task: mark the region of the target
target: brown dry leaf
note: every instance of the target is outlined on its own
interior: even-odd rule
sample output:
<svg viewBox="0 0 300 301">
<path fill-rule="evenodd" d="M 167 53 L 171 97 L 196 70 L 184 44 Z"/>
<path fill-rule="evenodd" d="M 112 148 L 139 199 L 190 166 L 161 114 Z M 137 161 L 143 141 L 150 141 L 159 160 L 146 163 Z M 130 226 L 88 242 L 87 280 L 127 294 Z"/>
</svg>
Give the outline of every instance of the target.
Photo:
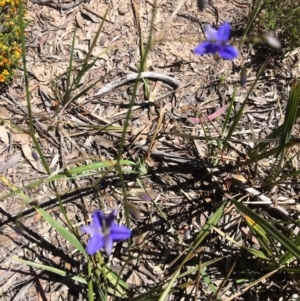
<svg viewBox="0 0 300 301">
<path fill-rule="evenodd" d="M 4 164 L 0 165 L 0 173 L 2 173 L 8 169 L 12 167 L 16 164 L 17 164 L 19 160 L 20 160 L 22 156 L 21 153 L 19 153 L 15 155 L 7 160 Z"/>
<path fill-rule="evenodd" d="M 33 158 L 32 151 L 33 151 L 29 146 L 28 144 L 22 144 L 22 146 L 21 147 L 24 154 L 24 155 L 29 162 L 32 166 L 33 167 L 40 172 L 45 174 L 46 173 L 43 167 L 40 163 L 41 162 L 37 161 Z"/>
<path fill-rule="evenodd" d="M 35 77 L 38 81 L 43 82 L 48 82 L 51 77 L 51 70 L 49 69 L 45 69 L 43 64 L 41 63 L 37 63 L 31 66 L 33 67 L 31 69 L 29 66 L 28 70 L 29 68 L 28 72 L 31 72 Z"/>
<path fill-rule="evenodd" d="M 233 179 L 242 183 L 247 183 L 248 181 L 245 177 L 244 175 L 240 174 L 236 174 L 232 175 L 232 177 Z"/>
<path fill-rule="evenodd" d="M 101 59 L 108 60 L 108 58 L 107 54 L 103 53 L 105 50 L 103 48 L 95 46 L 92 52 L 92 56 L 97 56 L 101 55 Z M 75 49 L 81 51 L 85 54 L 89 52 L 89 47 L 88 45 L 80 44 L 75 44 Z"/>
<path fill-rule="evenodd" d="M 27 134 L 25 134 L 13 133 L 13 141 L 14 141 L 21 144 L 29 144 L 30 142 L 30 136 Z"/>
<path fill-rule="evenodd" d="M 92 142 L 94 142 L 98 143 L 102 147 L 107 149 L 115 147 L 114 146 L 114 141 L 110 139 L 108 139 L 104 137 L 99 135 L 100 136 L 96 136 L 92 138 L 91 137 Z"/>
<path fill-rule="evenodd" d="M 127 282 L 129 285 L 133 285 L 138 286 L 142 285 L 142 283 L 141 278 L 140 278 L 138 273 L 134 271 L 132 271 L 132 272 L 128 279 L 127 278 Z"/>
<path fill-rule="evenodd" d="M 77 25 L 82 29 L 80 30 L 84 30 L 84 21 L 80 12 L 78 11 L 75 18 L 76 20 Z"/>
<path fill-rule="evenodd" d="M 34 218 L 33 224 L 35 224 L 41 219 L 41 215 L 37 212 L 36 211 Z"/>
<path fill-rule="evenodd" d="M 91 21 L 95 23 L 98 23 L 102 20 L 90 12 L 88 11 L 83 7 L 81 7 L 81 10 L 80 10 L 83 16 L 87 16 Z"/>
<path fill-rule="evenodd" d="M 0 246 L 4 246 L 8 245 L 17 237 L 17 233 L 13 232 L 11 232 L 6 235 L 0 234 Z"/>
</svg>

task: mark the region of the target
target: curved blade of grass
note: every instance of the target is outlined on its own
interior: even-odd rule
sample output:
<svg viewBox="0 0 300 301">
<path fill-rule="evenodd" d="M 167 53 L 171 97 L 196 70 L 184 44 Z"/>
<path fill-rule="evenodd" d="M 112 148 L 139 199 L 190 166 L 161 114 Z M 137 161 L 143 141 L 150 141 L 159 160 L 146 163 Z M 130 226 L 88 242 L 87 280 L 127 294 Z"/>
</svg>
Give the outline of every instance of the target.
<svg viewBox="0 0 300 301">
<path fill-rule="evenodd" d="M 242 248 L 247 251 L 251 254 L 261 259 L 270 261 L 270 258 L 266 257 L 266 256 L 262 251 L 250 248 L 245 247 L 245 246 L 238 243 L 232 238 L 216 227 L 213 227 L 214 231 L 221 235 L 222 237 L 230 242 L 236 246 L 236 247 L 241 248 Z"/>
<path fill-rule="evenodd" d="M 102 274 L 103 278 L 102 282 L 103 282 L 107 285 L 108 281 L 114 288 L 112 292 L 111 290 L 112 295 L 118 295 L 119 297 L 126 296 L 126 292 L 123 290 L 129 290 L 130 288 L 119 276 L 104 263 L 102 256 L 102 254 L 98 252 L 96 255 L 97 257 L 98 262 L 97 267 L 98 271 Z"/>
<path fill-rule="evenodd" d="M 29 184 L 24 188 L 28 189 L 32 189 L 42 184 L 55 181 L 55 180 L 64 179 L 66 178 L 71 179 L 78 175 L 82 174 L 83 172 L 83 178 L 85 175 L 84 171 L 85 172 L 96 169 L 116 166 L 116 162 L 118 161 L 103 161 L 105 162 L 90 163 L 92 164 L 85 165 L 78 167 L 62 172 L 54 174 L 51 175 L 44 179 L 35 181 Z M 6 183 L 10 181 L 5 181 L 5 183 L 11 188 L 12 192 L 9 193 L 2 196 L 0 196 L 0 200 L 10 197 L 15 194 L 19 194 L 25 200 L 24 198 L 27 198 L 26 202 L 31 202 L 30 198 L 29 200 L 27 196 L 23 194 L 22 189 L 18 188 L 14 186 L 9 186 L 10 185 Z M 120 163 L 122 165 L 126 165 L 135 166 L 136 164 L 137 163 L 131 161 L 125 160 L 121 160 Z M 130 170 L 128 170 L 129 174 Z"/>
<path fill-rule="evenodd" d="M 248 216 L 263 228 L 266 233 L 280 242 L 283 247 L 292 254 L 298 259 L 300 259 L 300 249 L 290 240 L 267 221 L 251 210 L 247 207 L 233 199 L 229 199 L 240 211 Z"/>
<path fill-rule="evenodd" d="M 263 260 L 270 261 L 270 258 L 265 255 L 266 254 L 262 252 L 262 251 L 246 247 L 243 246 L 244 251 L 245 250 L 254 256 L 258 258 Z"/>
<path fill-rule="evenodd" d="M 123 290 L 129 290 L 130 288 L 124 281 L 109 268 L 105 265 L 106 273 L 107 278 L 114 288 L 111 292 L 112 294 L 117 295 L 120 297 L 125 296 L 127 295 L 125 291 Z"/>
<path fill-rule="evenodd" d="M 23 71 L 25 83 L 26 100 L 27 104 L 28 118 L 29 123 L 30 135 L 32 139 L 44 167 L 48 175 L 49 174 L 51 173 L 49 166 L 43 154 L 42 150 L 38 141 L 34 133 L 34 128 L 33 117 L 31 107 L 30 95 L 29 88 L 29 84 L 26 59 L 25 34 L 25 25 L 23 17 L 24 5 L 23 1 L 21 1 L 20 0 L 18 9 L 19 11 L 19 23 L 21 31 L 21 45 L 22 55 Z"/>
<path fill-rule="evenodd" d="M 287 272 L 296 274 L 300 274 L 300 268 L 298 267 L 286 267 L 282 268 L 282 270 Z"/>
<path fill-rule="evenodd" d="M 270 246 L 270 239 L 269 239 L 267 234 L 262 227 L 251 218 L 245 214 L 241 212 L 241 214 L 254 235 L 256 237 L 260 244 L 268 255 L 272 257 L 273 254 L 271 249 Z"/>
<path fill-rule="evenodd" d="M 94 293 L 92 277 L 93 270 L 92 269 L 92 262 L 90 258 L 89 257 L 87 269 L 88 269 L 88 300 L 90 301 L 94 301 Z"/>
<path fill-rule="evenodd" d="M 232 170 L 235 170 L 244 165 L 249 165 L 253 163 L 255 163 L 265 158 L 269 158 L 279 152 L 277 147 L 272 149 L 271 149 L 260 154 L 256 154 L 252 151 L 250 155 L 249 154 L 250 159 L 249 159 L 244 162 L 242 162 L 236 165 Z M 262 143 L 263 144 L 266 146 L 270 143 L 266 144 Z"/>
<path fill-rule="evenodd" d="M 109 11 L 109 8 L 108 8 L 105 13 L 100 24 L 96 34 L 90 47 L 90 49 L 85 59 L 84 64 L 85 65 L 87 64 L 95 47 L 96 43 L 103 28 L 104 24 L 106 20 L 107 15 Z"/>
<path fill-rule="evenodd" d="M 76 237 L 65 228 L 57 222 L 47 213 L 42 209 L 37 207 L 33 208 L 47 221 L 67 240 L 85 256 L 87 257 L 87 254 L 81 244 Z M 13 191 L 23 200 L 28 204 L 32 204 L 32 200 L 16 187 L 7 180 L 4 176 L 0 175 L 0 179 Z"/>
<path fill-rule="evenodd" d="M 50 225 L 54 227 L 57 232 L 65 239 L 68 241 L 86 257 L 88 256 L 85 250 L 80 242 L 75 235 L 69 232 L 68 230 L 55 220 L 46 212 L 43 209 L 39 208 L 35 208 L 35 209 Z"/>
<path fill-rule="evenodd" d="M 26 186 L 29 187 L 27 188 L 34 187 L 38 184 L 50 182 L 60 179 L 67 178 L 71 178 L 76 175 L 91 171 L 92 170 L 111 167 L 115 167 L 117 164 L 117 160 L 112 160 L 114 161 L 106 161 L 93 163 L 73 168 L 57 174 L 51 175 L 45 179 L 36 181 L 31 183 L 30 186 Z M 128 165 L 135 166 L 136 164 L 135 162 L 127 160 L 121 160 L 119 164 L 123 166 L 124 165 Z"/>
<path fill-rule="evenodd" d="M 242 38 L 239 45 L 239 49 L 241 49 L 242 48 L 249 30 L 253 23 L 260 9 L 264 2 L 264 0 L 258 0 L 249 20 L 247 23 L 245 30 L 244 30 Z"/>
<path fill-rule="evenodd" d="M 300 91 L 300 81 L 296 82 L 296 80 L 294 80 L 289 94 L 289 97 L 286 109 L 285 119 L 284 120 L 281 138 L 280 145 L 284 148 L 288 143 L 290 139 L 293 128 L 294 128 L 295 122 L 297 118 L 297 110 L 299 105 Z"/>
<path fill-rule="evenodd" d="M 281 256 L 279 260 L 280 264 L 284 264 L 290 261 L 293 257 L 293 255 L 288 251 L 286 252 Z M 294 242 L 299 248 L 300 246 L 300 233 L 298 233 L 296 238 Z"/>
<path fill-rule="evenodd" d="M 205 270 L 203 269 L 201 269 L 200 272 L 202 276 L 204 281 L 205 281 L 207 285 L 210 289 L 210 290 L 214 295 L 217 291 L 217 289 L 210 278 L 207 274 Z M 217 296 L 218 300 L 220 299 Z"/>
<path fill-rule="evenodd" d="M 79 282 L 84 284 L 88 284 L 87 283 L 86 279 L 83 278 L 72 274 L 72 273 L 62 270 L 46 265 L 37 263 L 30 261 L 24 260 L 17 257 L 13 257 L 12 259 L 23 264 L 40 269 L 51 272 L 56 274 Z"/>
<path fill-rule="evenodd" d="M 282 180 L 294 177 L 299 175 L 300 173 L 300 171 L 297 171 L 283 175 L 282 176 L 279 181 L 274 182 L 276 183 L 282 182 Z"/>
</svg>

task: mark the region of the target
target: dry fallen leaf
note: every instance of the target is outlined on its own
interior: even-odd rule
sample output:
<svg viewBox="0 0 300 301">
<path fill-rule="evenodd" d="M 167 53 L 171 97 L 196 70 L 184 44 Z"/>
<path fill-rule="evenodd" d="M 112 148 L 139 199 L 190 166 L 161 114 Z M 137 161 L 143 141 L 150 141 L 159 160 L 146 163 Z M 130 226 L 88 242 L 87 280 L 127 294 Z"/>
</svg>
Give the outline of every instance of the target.
<svg viewBox="0 0 300 301">
<path fill-rule="evenodd" d="M 40 172 L 45 174 L 46 173 L 40 161 L 36 161 L 33 157 L 33 151 L 29 146 L 28 144 L 22 144 L 22 150 L 24 155 L 29 162 L 32 166 L 33 167 Z"/>
<path fill-rule="evenodd" d="M 84 21 L 80 12 L 78 11 L 75 18 L 76 20 L 77 25 L 82 29 L 80 30 L 84 30 Z"/>
</svg>

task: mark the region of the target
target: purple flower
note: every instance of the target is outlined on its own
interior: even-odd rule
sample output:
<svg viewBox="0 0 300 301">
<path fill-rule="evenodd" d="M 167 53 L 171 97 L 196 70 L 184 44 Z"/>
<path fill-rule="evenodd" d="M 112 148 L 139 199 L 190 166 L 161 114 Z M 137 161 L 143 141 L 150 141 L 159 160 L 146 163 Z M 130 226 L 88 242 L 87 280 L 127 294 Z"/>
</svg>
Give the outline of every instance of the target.
<svg viewBox="0 0 300 301">
<path fill-rule="evenodd" d="M 229 23 L 225 22 L 216 30 L 209 25 L 207 25 L 205 30 L 207 39 L 208 40 L 196 46 L 193 52 L 198 55 L 219 53 L 220 56 L 224 59 L 229 59 L 231 60 L 238 57 L 239 53 L 236 47 L 227 45 L 230 35 L 230 27 Z"/>
<path fill-rule="evenodd" d="M 91 235 L 89 240 L 86 249 L 89 255 L 95 254 L 99 250 L 103 248 L 108 256 L 110 255 L 113 246 L 113 242 L 119 240 L 128 239 L 131 235 L 131 230 L 127 227 L 116 224 L 115 219 L 117 212 L 115 209 L 110 214 L 106 216 L 99 210 L 94 210 L 92 217 L 93 220 L 91 225 L 85 226 L 82 227 L 82 231 Z"/>
</svg>

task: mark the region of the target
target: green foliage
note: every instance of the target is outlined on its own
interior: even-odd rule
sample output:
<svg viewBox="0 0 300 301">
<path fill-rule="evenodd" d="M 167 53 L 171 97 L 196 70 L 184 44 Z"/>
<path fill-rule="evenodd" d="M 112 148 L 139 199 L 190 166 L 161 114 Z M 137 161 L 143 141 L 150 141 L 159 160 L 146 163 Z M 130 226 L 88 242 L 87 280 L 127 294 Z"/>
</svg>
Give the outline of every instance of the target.
<svg viewBox="0 0 300 301">
<path fill-rule="evenodd" d="M 290 0 L 265 0 L 261 10 L 256 19 L 257 24 L 261 27 L 258 29 L 268 32 L 275 32 L 284 47 L 288 49 L 294 49 L 300 46 L 300 8 L 296 1 Z"/>
<path fill-rule="evenodd" d="M 19 62 L 21 55 L 20 40 L 21 42 L 21 32 L 18 20 L 19 20 L 18 13 L 19 0 L 0 0 L 0 84 L 7 83 L 11 80 L 14 73 L 15 69 L 19 67 Z"/>
</svg>

